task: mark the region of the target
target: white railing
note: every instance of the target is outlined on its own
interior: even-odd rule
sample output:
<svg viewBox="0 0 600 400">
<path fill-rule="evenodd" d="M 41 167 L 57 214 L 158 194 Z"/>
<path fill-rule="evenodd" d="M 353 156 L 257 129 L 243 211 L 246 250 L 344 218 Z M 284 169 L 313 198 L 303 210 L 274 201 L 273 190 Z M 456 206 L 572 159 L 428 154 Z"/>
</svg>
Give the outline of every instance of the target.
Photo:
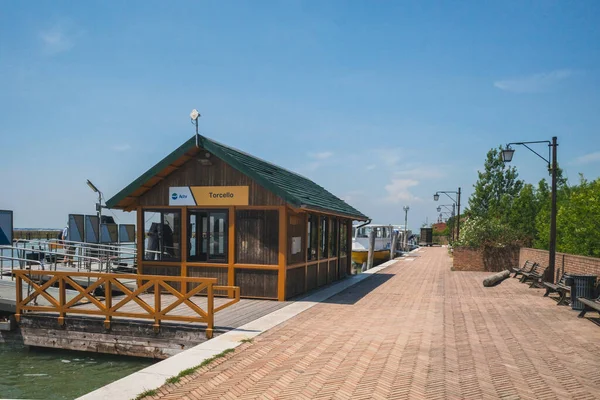
<svg viewBox="0 0 600 400">
<path fill-rule="evenodd" d="M 27 240 L 21 239 L 14 242 L 17 249 L 27 249 L 25 251 L 42 252 L 48 255 L 48 263 L 54 264 L 55 270 L 60 258 L 67 260 L 75 256 L 78 261 L 83 260 L 87 257 L 92 257 L 100 260 L 97 270 L 100 272 L 110 272 L 111 263 L 119 265 L 134 265 L 136 260 L 137 249 L 125 247 L 121 244 L 100 244 L 71 241 L 64 241 L 56 239 L 45 240 L 39 239 Z"/>
</svg>

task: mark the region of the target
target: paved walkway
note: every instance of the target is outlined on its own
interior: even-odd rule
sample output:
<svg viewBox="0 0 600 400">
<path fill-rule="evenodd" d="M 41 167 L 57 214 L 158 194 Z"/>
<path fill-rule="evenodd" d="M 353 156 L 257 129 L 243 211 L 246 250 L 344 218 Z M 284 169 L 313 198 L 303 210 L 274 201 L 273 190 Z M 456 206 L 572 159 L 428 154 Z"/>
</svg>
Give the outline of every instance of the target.
<svg viewBox="0 0 600 400">
<path fill-rule="evenodd" d="M 578 319 L 576 312 L 542 296 L 543 290 L 531 289 L 511 278 L 496 287 L 484 288 L 481 282 L 486 273 L 450 272 L 451 260 L 443 248 L 427 248 L 413 261 L 400 261 L 380 273 L 299 315 L 238 348 L 235 352 L 184 378 L 177 384 L 163 386 L 153 398 L 170 399 L 330 399 L 464 399 L 468 398 L 541 399 L 600 399 L 600 327 L 592 321 Z"/>
</svg>

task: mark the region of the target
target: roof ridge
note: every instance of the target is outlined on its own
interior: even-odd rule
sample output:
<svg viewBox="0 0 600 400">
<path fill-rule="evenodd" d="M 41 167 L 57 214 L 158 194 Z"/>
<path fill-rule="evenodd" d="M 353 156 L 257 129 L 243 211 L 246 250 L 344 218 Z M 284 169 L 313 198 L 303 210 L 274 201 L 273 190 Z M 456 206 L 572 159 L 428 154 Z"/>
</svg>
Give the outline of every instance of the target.
<svg viewBox="0 0 600 400">
<path fill-rule="evenodd" d="M 311 181 L 309 178 L 296 172 L 292 171 L 288 169 L 275 164 L 271 162 L 251 154 L 239 149 L 222 143 L 218 141 L 203 135 L 198 135 L 204 139 L 210 141 L 218 145 L 240 153 L 251 158 L 256 159 L 272 166 L 275 168 L 282 170 L 295 175 L 304 179 Z"/>
<path fill-rule="evenodd" d="M 202 135 L 198 135 L 204 139 L 210 141 L 218 145 L 240 153 L 244 155 L 253 159 L 256 159 L 269 165 L 273 167 L 287 172 L 297 176 L 306 180 L 312 183 L 328 193 L 334 197 L 340 200 L 349 206 L 354 208 L 343 199 L 328 190 L 323 186 L 319 184 L 313 180 L 305 176 L 293 171 L 275 164 L 271 162 L 246 152 L 235 147 L 230 146 L 222 143 L 209 137 Z"/>
</svg>

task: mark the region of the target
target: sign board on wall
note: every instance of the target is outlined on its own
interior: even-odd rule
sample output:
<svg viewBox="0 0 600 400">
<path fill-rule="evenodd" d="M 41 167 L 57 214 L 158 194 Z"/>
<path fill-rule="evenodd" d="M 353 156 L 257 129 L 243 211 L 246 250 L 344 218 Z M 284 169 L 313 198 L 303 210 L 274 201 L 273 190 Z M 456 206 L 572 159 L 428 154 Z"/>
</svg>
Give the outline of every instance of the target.
<svg viewBox="0 0 600 400">
<path fill-rule="evenodd" d="M 169 206 L 179 206 L 183 205 L 192 206 L 224 206 L 245 205 L 249 204 L 249 186 L 194 186 L 190 187 L 169 187 Z"/>
<path fill-rule="evenodd" d="M 13 236 L 13 212 L 6 210 L 0 210 L 0 245 L 7 245 L 12 246 Z"/>
</svg>

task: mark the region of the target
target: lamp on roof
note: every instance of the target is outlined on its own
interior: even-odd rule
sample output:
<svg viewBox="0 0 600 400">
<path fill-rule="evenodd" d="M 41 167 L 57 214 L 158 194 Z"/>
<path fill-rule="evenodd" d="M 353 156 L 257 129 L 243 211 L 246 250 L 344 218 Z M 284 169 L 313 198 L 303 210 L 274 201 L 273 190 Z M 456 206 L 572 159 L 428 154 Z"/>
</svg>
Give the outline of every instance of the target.
<svg viewBox="0 0 600 400">
<path fill-rule="evenodd" d="M 190 116 L 192 124 L 194 124 L 196 129 L 196 147 L 200 147 L 199 144 L 198 122 L 198 118 L 201 116 L 197 109 L 193 109 L 190 114 Z"/>
</svg>

